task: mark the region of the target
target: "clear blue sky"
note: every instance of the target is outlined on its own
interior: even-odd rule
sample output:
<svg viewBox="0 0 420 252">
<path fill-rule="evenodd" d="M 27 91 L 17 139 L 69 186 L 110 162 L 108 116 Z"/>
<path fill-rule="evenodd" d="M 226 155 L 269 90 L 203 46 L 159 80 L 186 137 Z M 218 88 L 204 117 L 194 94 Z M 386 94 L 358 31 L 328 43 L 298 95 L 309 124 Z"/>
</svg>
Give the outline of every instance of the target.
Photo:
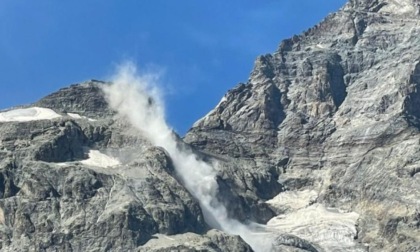
<svg viewBox="0 0 420 252">
<path fill-rule="evenodd" d="M 75 0 L 71 1 L 43 0 L 30 1 L 24 0 L 0 0 L 0 109 L 33 102 L 46 95 L 70 84 L 90 79 L 99 79 L 104 80 L 113 73 L 116 65 L 126 60 L 133 60 L 140 68 L 155 69 L 164 73 L 162 81 L 167 91 L 166 97 L 167 117 L 170 124 L 182 135 L 197 120 L 213 108 L 227 91 L 238 83 L 247 81 L 255 59 L 259 55 L 275 51 L 281 40 L 302 32 L 317 23 L 329 13 L 337 10 L 347 1 L 343 0 L 215 0 L 211 1 L 191 0 Z"/>
</svg>

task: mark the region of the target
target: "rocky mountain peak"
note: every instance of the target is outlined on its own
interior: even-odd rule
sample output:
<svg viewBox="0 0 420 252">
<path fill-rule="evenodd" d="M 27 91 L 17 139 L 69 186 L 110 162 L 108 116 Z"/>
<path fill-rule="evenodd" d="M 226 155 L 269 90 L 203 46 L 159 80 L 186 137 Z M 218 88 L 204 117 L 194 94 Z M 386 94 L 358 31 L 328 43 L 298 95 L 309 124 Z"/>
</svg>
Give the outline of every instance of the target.
<svg viewBox="0 0 420 252">
<path fill-rule="evenodd" d="M 420 2 L 417 0 L 350 0 L 344 9 L 347 10 L 353 9 L 355 11 L 362 11 L 376 13 L 381 13 L 389 15 L 419 15 L 419 10 Z"/>
<path fill-rule="evenodd" d="M 105 82 L 96 80 L 91 80 L 79 84 L 75 84 L 61 89 L 43 98 L 33 105 L 48 108 L 49 108 L 61 113 L 74 113 L 93 118 L 100 118 L 112 114 L 105 99 L 101 86 L 106 84 Z"/>
<path fill-rule="evenodd" d="M 419 207 L 416 200 L 408 200 L 420 191 L 420 186 L 413 186 L 418 180 L 418 155 L 420 136 L 420 99 L 419 92 L 420 28 L 419 1 L 409 0 L 396 1 L 390 0 L 354 0 L 347 3 L 341 10 L 328 16 L 319 24 L 301 34 L 282 41 L 276 52 L 258 57 L 248 81 L 228 91 L 217 107 L 197 122 L 185 137 L 185 141 L 205 152 L 231 158 L 241 165 L 236 170 L 252 174 L 255 169 L 263 169 L 282 184 L 278 200 L 287 201 L 290 193 L 303 200 L 311 191 L 316 195 L 318 204 L 360 214 L 358 240 L 371 248 L 385 250 L 397 244 L 402 251 L 419 250 L 420 239 L 418 229 L 399 219 L 415 220 Z M 308 236 L 290 226 L 292 233 L 321 245 L 326 251 L 364 251 L 365 247 L 339 248 L 327 245 L 321 236 Z M 397 223 L 398 229 L 388 230 L 390 223 Z M 281 208 L 278 213 L 283 211 L 287 203 L 279 203 Z M 289 225 L 284 221 L 272 221 L 280 225 Z M 246 165 L 248 159 L 257 163 Z M 398 235 L 404 235 L 404 240 L 398 240 Z M 403 213 L 399 209 L 407 207 L 407 211 Z M 241 181 L 232 181 L 237 186 Z"/>
<path fill-rule="evenodd" d="M 152 145 L 141 132 L 128 124 L 126 120 L 113 116 L 117 113 L 110 108 L 104 93 L 104 87 L 111 84 L 93 80 L 64 88 L 43 98 L 34 104 L 1 112 L 0 117 L 0 251 L 172 251 L 178 249 L 191 251 L 196 249 L 224 251 L 253 251 L 240 237 L 212 230 L 205 221 L 198 201 L 185 188 L 175 172 L 172 159 L 163 148 Z"/>
</svg>

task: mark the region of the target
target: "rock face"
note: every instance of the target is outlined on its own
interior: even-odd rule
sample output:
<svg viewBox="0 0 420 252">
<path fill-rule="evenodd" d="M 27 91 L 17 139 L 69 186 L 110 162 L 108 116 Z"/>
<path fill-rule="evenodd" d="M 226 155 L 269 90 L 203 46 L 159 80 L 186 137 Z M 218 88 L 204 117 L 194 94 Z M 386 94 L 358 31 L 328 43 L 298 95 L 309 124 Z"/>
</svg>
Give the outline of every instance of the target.
<svg viewBox="0 0 420 252">
<path fill-rule="evenodd" d="M 122 120 L 114 118 L 109 110 L 100 88 L 104 83 L 93 81 L 79 85 L 75 85 L 61 90 L 42 99 L 33 105 L 52 109 L 61 116 L 53 119 L 21 121 L 0 122 L 0 246 L 2 251 L 136 251 L 158 235 L 165 236 L 194 232 L 194 238 L 189 247 L 211 248 L 217 251 L 238 247 L 243 251 L 250 251 L 250 247 L 240 238 L 222 233 L 207 233 L 209 229 L 204 220 L 199 204 L 176 178 L 171 160 L 163 149 L 151 146 L 140 133 L 134 130 Z M 155 251 L 171 251 L 184 243 L 178 243 Z M 170 240 L 178 240 L 177 235 Z"/>
<path fill-rule="evenodd" d="M 229 195 L 234 195 L 236 200 L 231 208 L 241 206 L 243 218 L 262 222 L 278 214 L 283 214 L 286 219 L 292 214 L 316 204 L 342 212 L 356 213 L 360 216 L 354 226 L 353 246 L 336 248 L 330 244 L 338 233 L 331 227 L 330 237 L 319 237 L 307 234 L 311 227 L 318 227 L 314 221 L 306 225 L 306 234 L 280 221 L 279 230 L 303 238 L 310 243 L 328 251 L 416 251 L 420 250 L 419 209 L 420 181 L 419 171 L 420 159 L 420 98 L 419 94 L 420 54 L 420 2 L 416 0 L 351 0 L 338 12 L 330 15 L 318 25 L 302 34 L 282 42 L 275 53 L 258 57 L 248 82 L 240 84 L 228 92 L 214 110 L 198 121 L 187 134 L 184 140 L 204 152 L 226 161 L 220 180 Z M 266 208 L 267 200 L 278 194 L 295 193 L 297 202 L 301 191 L 313 191 L 317 195 L 299 210 L 285 202 Z"/>
<path fill-rule="evenodd" d="M 179 145 L 196 153 L 201 159 L 217 161 L 218 198 L 226 207 L 230 216 L 244 223 L 257 222 L 264 231 L 273 234 L 273 251 L 420 251 L 420 2 L 416 0 L 350 0 L 344 7 L 301 35 L 283 41 L 276 52 L 259 57 L 248 81 L 240 84 L 228 92 L 214 110 L 195 123 L 184 139 L 178 139 Z M 91 81 L 62 89 L 29 106 L 0 117 L 0 251 L 253 251 L 240 237 L 212 229 L 206 224 L 200 204 L 185 188 L 176 174 L 172 160 L 164 149 L 152 146 L 145 137 L 109 108 L 101 88 L 103 82 Z"/>
</svg>

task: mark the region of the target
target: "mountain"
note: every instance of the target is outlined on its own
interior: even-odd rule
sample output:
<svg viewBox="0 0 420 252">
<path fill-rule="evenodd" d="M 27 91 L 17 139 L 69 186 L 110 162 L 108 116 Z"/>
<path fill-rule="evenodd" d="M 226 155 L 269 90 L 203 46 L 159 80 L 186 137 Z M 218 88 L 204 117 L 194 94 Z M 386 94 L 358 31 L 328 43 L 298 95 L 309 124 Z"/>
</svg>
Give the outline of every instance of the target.
<svg viewBox="0 0 420 252">
<path fill-rule="evenodd" d="M 0 114 L 1 171 L 0 176 L 1 182 L 0 193 L 1 251 L 134 251 L 150 240 L 157 239 L 166 240 L 167 246 L 173 249 L 188 249 L 187 245 L 178 242 L 166 235 L 176 235 L 177 239 L 191 240 L 191 246 L 200 249 L 217 249 L 225 251 L 250 251 L 249 247 L 240 238 L 209 229 L 204 220 L 200 207 L 197 202 L 175 177 L 172 162 L 163 149 L 152 145 L 142 136 L 123 121 L 114 119 L 115 112 L 109 110 L 101 88 L 105 83 L 92 81 L 64 88 L 29 106 L 7 111 Z M 165 242 L 158 247 L 143 251 L 165 251 Z"/>
<path fill-rule="evenodd" d="M 109 83 L 94 80 L 64 88 L 32 104 L 0 112 L 0 245 L 2 251 L 420 251 L 420 38 L 420 0 L 350 0 L 341 10 L 328 16 L 319 24 L 300 35 L 282 41 L 276 52 L 258 57 L 248 81 L 229 90 L 216 107 L 194 125 L 182 139 L 166 127 L 160 118 L 159 101 L 149 94 L 133 95 L 136 90 L 112 89 L 120 80 Z M 124 75 L 126 82 L 135 80 Z"/>
<path fill-rule="evenodd" d="M 419 174 L 420 84 L 420 23 L 419 1 L 406 0 L 402 1 L 383 0 L 371 1 L 350 1 L 338 12 L 330 15 L 319 24 L 300 35 L 283 41 L 276 52 L 259 57 L 248 81 L 240 84 L 228 92 L 214 110 L 196 123 L 185 137 L 185 141 L 204 152 L 230 159 L 231 169 L 224 170 L 225 182 L 243 199 L 259 200 L 272 205 L 276 215 L 281 214 L 281 218 L 273 219 L 268 223 L 285 231 L 318 244 L 328 251 L 344 251 L 343 244 L 348 244 L 348 250 L 391 251 L 420 251 L 419 214 L 420 178 Z M 281 188 L 266 185 L 247 187 L 242 178 L 252 175 L 258 182 L 262 171 L 273 180 L 280 180 Z M 325 209 L 338 212 L 358 215 L 356 223 L 348 222 L 344 216 L 336 218 L 344 220 L 339 226 L 332 220 L 325 220 Z M 350 223 L 355 237 L 348 237 L 352 233 L 346 227 Z M 276 200 L 266 201 L 279 192 Z M 252 193 L 245 192 L 244 188 L 249 188 Z"/>
</svg>

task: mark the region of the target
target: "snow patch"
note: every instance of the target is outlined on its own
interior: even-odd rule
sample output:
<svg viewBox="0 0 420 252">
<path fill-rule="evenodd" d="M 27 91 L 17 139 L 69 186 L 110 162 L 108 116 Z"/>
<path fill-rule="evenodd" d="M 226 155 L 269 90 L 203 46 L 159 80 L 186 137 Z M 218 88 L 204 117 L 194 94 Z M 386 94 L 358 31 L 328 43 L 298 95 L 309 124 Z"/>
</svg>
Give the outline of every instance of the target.
<svg viewBox="0 0 420 252">
<path fill-rule="evenodd" d="M 0 113 L 0 122 L 14 122 L 12 121 L 23 122 L 41 120 L 49 120 L 61 117 L 62 116 L 58 114 L 52 110 L 47 108 L 35 107 L 31 107 L 29 108 L 17 109 L 4 112 Z"/>
<path fill-rule="evenodd" d="M 309 206 L 311 203 L 315 201 L 318 195 L 317 191 L 311 190 L 305 190 L 301 191 L 288 191 L 278 194 L 277 196 L 270 200 L 269 200 L 265 202 L 275 208 L 285 210 L 296 210 Z"/>
<path fill-rule="evenodd" d="M 4 212 L 3 208 L 0 208 L 0 224 L 4 224 L 3 225 L 6 223 L 5 220 Z"/>
<path fill-rule="evenodd" d="M 380 12 L 385 13 L 390 13 L 403 14 L 413 12 L 415 11 L 415 7 L 413 6 L 413 2 L 410 0 L 397 0 L 399 1 L 394 0 L 390 0 L 389 3 L 380 9 Z"/>
<path fill-rule="evenodd" d="M 88 154 L 89 158 L 80 162 L 81 163 L 85 165 L 101 167 L 106 168 L 120 165 L 121 164 L 119 160 L 113 157 L 107 155 L 97 150 L 89 150 Z"/>
<path fill-rule="evenodd" d="M 72 113 L 67 113 L 67 115 L 73 118 L 78 119 L 82 119 L 82 116 L 78 115 L 80 114 Z"/>
<path fill-rule="evenodd" d="M 89 121 L 96 121 L 95 119 L 87 118 L 89 117 L 82 116 L 76 113 L 67 113 L 67 115 L 75 119 L 87 119 Z"/>
</svg>

